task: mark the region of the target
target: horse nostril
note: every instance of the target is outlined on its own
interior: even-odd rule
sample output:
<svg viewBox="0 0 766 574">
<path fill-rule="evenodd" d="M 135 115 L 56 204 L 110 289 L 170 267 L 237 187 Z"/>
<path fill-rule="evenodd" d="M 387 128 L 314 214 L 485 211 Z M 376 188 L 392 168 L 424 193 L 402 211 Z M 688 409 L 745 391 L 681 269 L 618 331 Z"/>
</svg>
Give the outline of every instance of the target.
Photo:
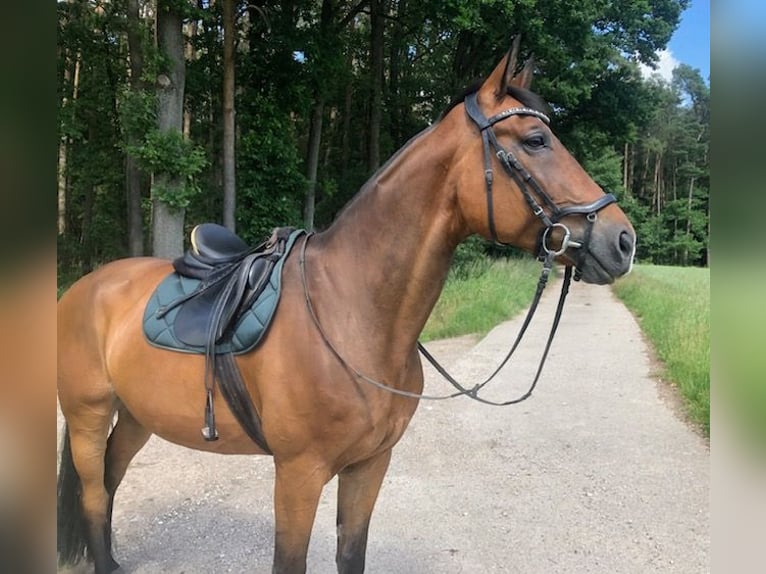
<svg viewBox="0 0 766 574">
<path fill-rule="evenodd" d="M 619 246 L 622 253 L 627 257 L 633 255 L 634 240 L 632 234 L 626 231 L 622 231 L 619 237 Z"/>
</svg>

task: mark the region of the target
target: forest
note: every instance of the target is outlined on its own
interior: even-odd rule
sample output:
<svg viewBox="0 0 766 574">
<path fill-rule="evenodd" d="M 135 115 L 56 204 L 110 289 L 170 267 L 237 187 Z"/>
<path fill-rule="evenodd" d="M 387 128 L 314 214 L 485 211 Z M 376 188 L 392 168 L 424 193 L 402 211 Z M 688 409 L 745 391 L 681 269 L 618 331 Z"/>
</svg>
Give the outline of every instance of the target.
<svg viewBox="0 0 766 574">
<path fill-rule="evenodd" d="M 378 167 L 411 137 L 433 123 L 461 90 L 489 73 L 519 33 L 523 56 L 534 56 L 536 67 L 533 89 L 549 103 L 554 132 L 600 185 L 615 194 L 638 230 L 638 261 L 674 265 L 707 265 L 709 226 L 709 79 L 683 63 L 674 71 L 672 82 L 643 77 L 638 64 L 655 64 L 657 51 L 666 47 L 688 0 L 289 0 L 69 0 L 57 2 L 58 175 L 58 275 L 74 278 L 106 261 L 127 256 L 153 255 L 171 257 L 180 254 L 190 227 L 205 221 L 221 222 L 255 245 L 275 227 L 286 225 L 322 230 Z"/>
</svg>

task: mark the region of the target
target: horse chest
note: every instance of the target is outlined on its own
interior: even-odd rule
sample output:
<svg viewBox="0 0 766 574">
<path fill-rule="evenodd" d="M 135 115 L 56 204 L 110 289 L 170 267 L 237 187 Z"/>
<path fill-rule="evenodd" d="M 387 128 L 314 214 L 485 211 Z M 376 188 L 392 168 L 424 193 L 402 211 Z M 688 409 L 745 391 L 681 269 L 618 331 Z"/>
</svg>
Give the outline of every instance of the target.
<svg viewBox="0 0 766 574">
<path fill-rule="evenodd" d="M 402 437 L 414 413 L 415 405 L 401 404 L 398 400 L 387 410 L 383 410 L 374 418 L 374 422 L 369 420 L 367 425 L 360 426 L 357 430 L 359 436 L 346 454 L 350 463 L 357 462 L 374 456 L 393 447 Z M 357 433 L 348 433 L 349 437 Z"/>
</svg>

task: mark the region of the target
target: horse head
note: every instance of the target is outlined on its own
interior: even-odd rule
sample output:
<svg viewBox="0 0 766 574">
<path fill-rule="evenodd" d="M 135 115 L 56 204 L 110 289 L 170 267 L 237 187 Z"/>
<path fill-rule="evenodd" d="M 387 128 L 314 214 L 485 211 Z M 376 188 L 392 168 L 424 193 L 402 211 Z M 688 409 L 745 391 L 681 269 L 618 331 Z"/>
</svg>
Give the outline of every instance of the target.
<svg viewBox="0 0 766 574">
<path fill-rule="evenodd" d="M 498 243 L 514 245 L 541 256 L 549 256 L 559 262 L 576 268 L 576 276 L 589 283 L 606 284 L 630 271 L 635 249 L 635 231 L 613 195 L 605 193 L 566 149 L 550 129 L 542 100 L 528 89 L 532 80 L 534 64 L 530 58 L 517 74 L 518 36 L 512 48 L 481 86 L 448 114 L 465 124 L 464 136 L 456 161 L 458 206 L 469 233 L 477 233 Z"/>
</svg>

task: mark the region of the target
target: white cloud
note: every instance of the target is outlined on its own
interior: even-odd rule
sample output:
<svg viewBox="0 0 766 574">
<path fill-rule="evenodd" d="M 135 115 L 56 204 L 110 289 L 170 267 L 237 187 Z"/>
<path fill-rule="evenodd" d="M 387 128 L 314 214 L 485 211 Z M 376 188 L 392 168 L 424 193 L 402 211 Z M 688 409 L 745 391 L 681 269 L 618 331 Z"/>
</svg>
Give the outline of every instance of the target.
<svg viewBox="0 0 766 574">
<path fill-rule="evenodd" d="M 668 48 L 657 52 L 659 60 L 657 64 L 657 69 L 653 69 L 642 63 L 639 64 L 640 69 L 642 74 L 645 78 L 649 78 L 656 74 L 660 76 L 665 81 L 669 83 L 672 79 L 672 72 L 680 63 Z"/>
</svg>

